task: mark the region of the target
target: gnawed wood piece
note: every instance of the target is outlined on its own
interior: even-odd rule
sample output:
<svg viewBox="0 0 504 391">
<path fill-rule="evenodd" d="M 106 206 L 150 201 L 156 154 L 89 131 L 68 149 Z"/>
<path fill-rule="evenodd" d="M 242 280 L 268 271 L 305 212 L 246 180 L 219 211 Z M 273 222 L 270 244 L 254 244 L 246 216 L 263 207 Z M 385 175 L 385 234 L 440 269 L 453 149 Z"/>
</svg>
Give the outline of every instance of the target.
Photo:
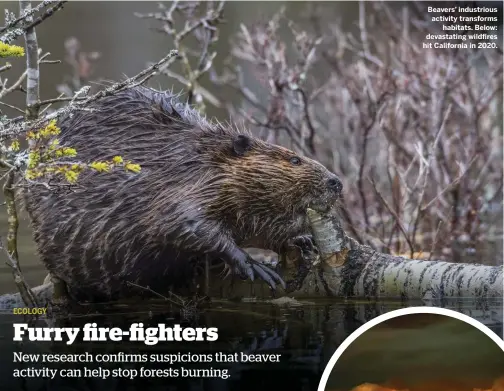
<svg viewBox="0 0 504 391">
<path fill-rule="evenodd" d="M 331 214 L 324 216 L 312 209 L 308 208 L 307 211 L 308 218 L 312 227 L 313 235 L 320 253 L 321 260 L 326 265 L 330 267 L 338 267 L 343 266 L 346 261 L 349 250 L 352 248 L 352 244 L 351 239 L 346 236 L 341 226 L 339 219 L 335 214 Z"/>
</svg>

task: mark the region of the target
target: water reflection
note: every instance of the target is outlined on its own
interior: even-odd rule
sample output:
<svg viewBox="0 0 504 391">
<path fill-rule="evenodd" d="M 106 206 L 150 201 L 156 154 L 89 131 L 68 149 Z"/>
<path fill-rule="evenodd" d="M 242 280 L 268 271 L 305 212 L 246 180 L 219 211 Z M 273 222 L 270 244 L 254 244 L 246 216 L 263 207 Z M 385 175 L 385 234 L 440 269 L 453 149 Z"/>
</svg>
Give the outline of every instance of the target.
<svg viewBox="0 0 504 391">
<path fill-rule="evenodd" d="M 279 363 L 204 363 L 187 363 L 179 364 L 139 362 L 102 364 L 103 368 L 114 369 L 174 369 L 182 366 L 186 369 L 228 370 L 229 379 L 168 377 L 127 379 L 123 378 L 94 379 L 90 378 L 49 380 L 38 378 L 26 379 L 24 389 L 29 391 L 42 389 L 59 390 L 143 390 L 147 385 L 149 390 L 200 390 L 252 390 L 263 389 L 316 390 L 325 365 L 341 342 L 362 324 L 382 313 L 420 303 L 383 302 L 378 303 L 320 300 L 301 306 L 285 308 L 259 303 L 247 303 L 215 302 L 207 309 L 196 316 L 182 317 L 179 309 L 157 301 L 144 302 L 134 306 L 125 304 L 105 307 L 90 307 L 79 313 L 57 320 L 56 324 L 61 327 L 82 327 L 86 323 L 95 322 L 101 327 L 120 327 L 126 331 L 133 322 L 142 322 L 145 328 L 156 327 L 159 322 L 169 326 L 177 323 L 193 327 L 218 327 L 219 339 L 214 342 L 162 342 L 148 347 L 142 343 L 125 341 L 119 343 L 103 342 L 76 342 L 72 345 L 41 343 L 25 343 L 21 346 L 14 346 L 12 340 L 12 323 L 23 319 L 9 314 L 0 315 L 0 369 L 5 386 L 12 390 L 21 389 L 22 381 L 10 376 L 16 366 L 12 363 L 13 350 L 28 353 L 115 353 L 119 352 L 141 354 L 176 354 L 180 352 L 199 354 L 231 353 L 262 354 L 281 354 Z M 493 331 L 502 336 L 502 303 L 492 303 L 479 307 L 473 301 L 452 303 L 447 307 L 469 314 L 487 324 Z M 51 364 L 51 368 L 96 368 L 96 363 L 79 364 Z M 25 364 L 25 367 L 42 368 L 41 364 Z"/>
</svg>

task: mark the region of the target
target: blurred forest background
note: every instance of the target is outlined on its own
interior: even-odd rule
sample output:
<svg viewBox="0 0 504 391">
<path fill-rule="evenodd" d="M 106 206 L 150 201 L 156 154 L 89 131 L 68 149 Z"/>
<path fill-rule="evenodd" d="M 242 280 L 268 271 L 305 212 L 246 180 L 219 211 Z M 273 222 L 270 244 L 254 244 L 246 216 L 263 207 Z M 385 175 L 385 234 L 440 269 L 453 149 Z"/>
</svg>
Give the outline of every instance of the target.
<svg viewBox="0 0 504 391">
<path fill-rule="evenodd" d="M 421 49 L 426 33 L 440 28 L 427 22 L 428 17 L 417 4 L 409 3 L 329 2 L 240 2 L 224 4 L 224 23 L 217 23 L 218 38 L 209 51 L 217 52 L 211 68 L 202 75 L 193 94 L 193 102 L 210 116 L 223 120 L 231 119 L 254 130 L 262 137 L 315 157 L 343 178 L 345 190 L 343 216 L 348 234 L 380 251 L 432 259 L 493 264 L 502 263 L 502 2 L 480 2 L 486 6 L 499 6 L 498 49 L 479 50 Z M 69 95 L 85 84 L 96 90 L 106 81 L 116 81 L 139 72 L 174 48 L 173 37 L 163 32 L 163 20 L 135 15 L 162 12 L 157 2 L 124 2 L 72 1 L 36 29 L 40 48 L 63 63 L 41 65 L 41 99 L 49 99 L 65 93 Z M 31 286 L 40 285 L 46 273 L 36 257 L 27 218 L 23 213 L 19 235 L 19 255 L 25 278 Z M 183 65 L 178 61 L 170 70 L 151 79 L 147 85 L 162 89 L 185 91 Z M 184 41 L 192 62 L 197 65 L 200 54 L 201 35 L 195 34 Z M 16 290 L 11 272 L 2 262 L 0 266 L 0 293 Z M 25 58 L 9 60 L 13 66 L 7 76 L 12 83 L 25 69 Z M 15 91 L 3 101 L 10 105 L 24 108 L 25 94 Z M 5 236 L 5 211 L 0 207 L 0 235 Z M 18 13 L 18 2 L 1 2 L 2 7 Z M 194 12 L 205 14 L 207 7 L 218 8 L 218 3 L 204 3 Z M 2 114 L 12 117 L 21 114 L 2 104 Z M 180 32 L 189 18 L 179 17 L 176 25 Z M 22 37 L 13 43 L 25 46 Z M 199 54 L 191 58 L 190 50 Z"/>
</svg>

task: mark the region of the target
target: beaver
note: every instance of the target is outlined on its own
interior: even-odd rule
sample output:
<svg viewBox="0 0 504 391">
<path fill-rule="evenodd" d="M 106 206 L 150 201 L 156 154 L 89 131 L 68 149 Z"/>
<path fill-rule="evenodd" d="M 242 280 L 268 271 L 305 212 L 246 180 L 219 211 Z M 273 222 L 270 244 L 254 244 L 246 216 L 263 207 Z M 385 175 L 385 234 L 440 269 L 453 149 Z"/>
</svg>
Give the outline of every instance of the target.
<svg viewBox="0 0 504 391">
<path fill-rule="evenodd" d="M 324 212 L 336 204 L 343 186 L 338 176 L 319 163 L 285 148 L 265 142 L 230 124 L 207 119 L 172 93 L 143 87 L 135 87 L 93 102 L 86 110 L 75 112 L 60 119 L 60 145 L 75 148 L 79 162 L 106 161 L 118 155 L 141 166 L 140 172 L 134 173 L 116 169 L 105 173 L 87 169 L 79 175 L 78 187 L 70 193 L 51 191 L 42 186 L 31 186 L 24 192 L 24 203 L 30 217 L 38 254 L 50 273 L 65 283 L 70 296 L 79 301 L 111 300 L 128 295 L 127 282 L 159 289 L 175 286 L 186 278 L 182 271 L 189 260 L 214 259 L 222 260 L 235 273 L 245 279 L 261 278 L 274 290 L 284 281 L 275 271 L 253 260 L 243 249 L 247 246 L 267 249 L 280 253 L 289 239 L 310 232 L 305 214 L 307 206 Z"/>
</svg>

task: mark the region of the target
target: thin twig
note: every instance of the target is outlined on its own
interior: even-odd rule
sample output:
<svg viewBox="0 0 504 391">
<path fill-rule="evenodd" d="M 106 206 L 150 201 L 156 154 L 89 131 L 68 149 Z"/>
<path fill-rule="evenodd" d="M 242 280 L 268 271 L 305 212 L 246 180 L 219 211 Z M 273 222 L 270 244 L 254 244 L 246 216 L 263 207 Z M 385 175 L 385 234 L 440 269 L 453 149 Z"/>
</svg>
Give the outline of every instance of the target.
<svg viewBox="0 0 504 391">
<path fill-rule="evenodd" d="M 65 0 L 62 0 L 64 1 L 59 1 L 56 5 L 48 9 L 40 16 L 25 27 L 26 30 L 29 30 L 37 26 L 45 20 L 50 17 L 54 15 L 54 13 L 63 8 L 63 5 L 69 1 Z"/>
<path fill-rule="evenodd" d="M 39 86 L 40 82 L 39 59 L 39 52 L 36 31 L 32 26 L 25 29 L 26 62 L 27 80 L 26 91 L 27 89 L 26 104 L 26 112 L 27 120 L 33 120 L 37 118 L 39 110 Z M 31 0 L 20 0 L 21 13 L 28 13 L 31 9 Z M 31 15 L 26 18 L 26 20 L 29 24 L 34 21 Z"/>
<path fill-rule="evenodd" d="M 32 8 L 30 5 L 27 9 L 22 5 L 21 7 L 26 9 L 18 18 L 7 23 L 0 31 L 0 41 L 8 44 L 27 32 L 25 31 L 31 29 L 45 20 L 50 16 L 54 15 L 55 12 L 62 7 L 56 6 L 49 10 L 48 10 L 41 16 L 35 20 L 33 19 L 33 15 L 41 10 L 45 7 L 55 2 L 57 0 L 44 0 Z M 21 22 L 26 22 L 26 24 L 22 24 Z"/>
<path fill-rule="evenodd" d="M 161 298 L 175 305 L 180 306 L 184 306 L 184 302 L 182 299 L 181 303 L 178 303 L 163 295 L 153 290 L 149 287 L 145 287 L 129 281 L 126 281 L 127 285 L 137 288 L 141 289 Z"/>
<path fill-rule="evenodd" d="M 378 189 L 375 182 L 372 178 L 368 178 L 368 179 L 372 184 L 375 191 L 375 192 L 380 199 L 383 204 L 394 218 L 396 221 L 397 225 L 401 231 L 410 248 L 410 252 L 413 253 L 415 252 L 414 246 L 409 237 L 402 223 L 402 222 L 396 212 L 390 207 L 388 203 L 384 198 L 381 193 Z"/>
<path fill-rule="evenodd" d="M 20 112 L 21 114 L 25 114 L 25 112 L 21 109 L 12 105 L 8 104 L 4 102 L 0 101 L 0 104 L 15 110 Z"/>
<path fill-rule="evenodd" d="M 16 118 L 5 124 L 9 128 L 6 130 L 0 129 L 0 141 L 6 138 L 14 137 L 28 130 L 42 127 L 48 121 L 69 113 L 76 110 L 85 108 L 90 104 L 102 98 L 130 88 L 135 85 L 141 84 L 154 75 L 155 71 L 159 69 L 161 65 L 174 62 L 177 57 L 177 50 L 171 50 L 168 54 L 156 63 L 138 73 L 137 75 L 123 81 L 115 83 L 109 87 L 104 89 L 85 99 L 77 99 L 72 104 L 57 110 L 51 113 L 32 121 L 28 121 L 22 122 L 22 118 Z"/>
<path fill-rule="evenodd" d="M 23 13 L 17 18 L 8 23 L 7 25 L 1 28 L 0 29 L 0 34 L 4 33 L 7 29 L 15 28 L 20 22 L 24 21 L 35 13 L 40 11 L 43 8 L 52 3 L 56 1 L 57 0 L 44 0 L 35 7 L 28 10 L 27 10 Z"/>
<path fill-rule="evenodd" d="M 6 63 L 4 66 L 0 67 L 0 72 L 3 72 L 12 68 L 12 65 L 10 63 Z"/>
</svg>

